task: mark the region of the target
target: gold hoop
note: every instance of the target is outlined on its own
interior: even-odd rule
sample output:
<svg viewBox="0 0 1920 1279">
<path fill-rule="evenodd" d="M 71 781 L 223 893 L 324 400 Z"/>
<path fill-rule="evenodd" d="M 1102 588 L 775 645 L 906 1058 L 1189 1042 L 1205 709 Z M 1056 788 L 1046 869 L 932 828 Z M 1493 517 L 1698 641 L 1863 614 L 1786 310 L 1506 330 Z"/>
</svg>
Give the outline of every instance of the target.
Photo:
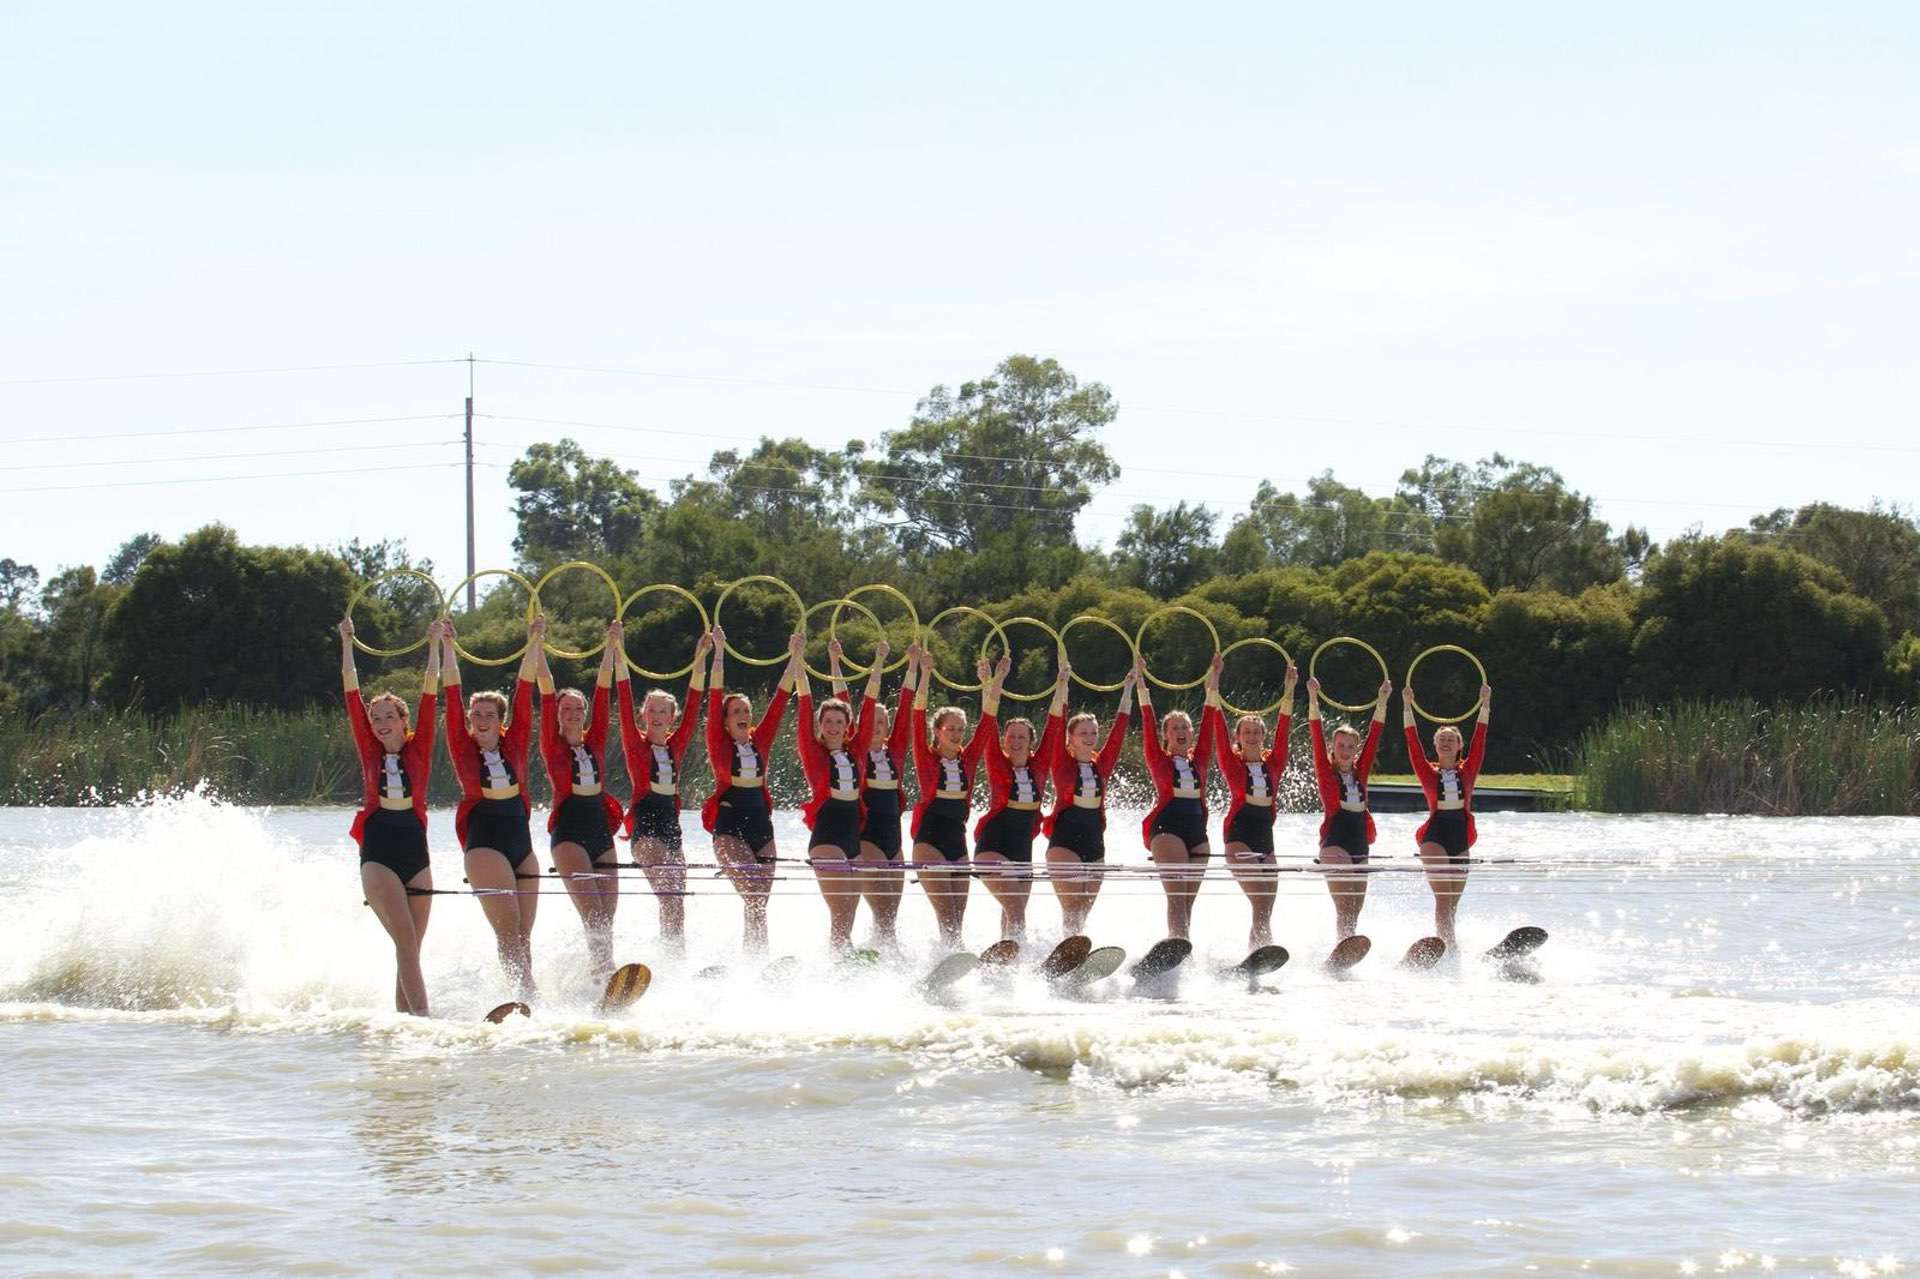
<svg viewBox="0 0 1920 1279">
<path fill-rule="evenodd" d="M 532 598 L 529 603 L 528 622 L 532 623 L 539 611 L 539 594 L 553 578 L 565 571 L 576 569 L 587 570 L 600 577 L 609 587 L 613 607 L 609 620 L 617 619 L 621 613 L 623 600 L 618 585 L 604 569 L 588 561 L 575 560 L 563 563 L 547 571 L 534 586 Z M 548 654 L 567 660 L 587 659 L 598 655 L 605 647 L 607 641 L 604 634 L 599 642 L 586 650 L 574 651 L 561 648 L 549 640 L 543 640 L 543 647 Z"/>
<path fill-rule="evenodd" d="M 847 597 L 841 597 L 834 599 L 824 600 L 810 606 L 803 611 L 801 631 L 807 631 L 809 621 L 813 614 L 824 608 L 835 607 L 834 617 L 836 621 L 840 608 L 851 607 L 864 614 L 877 630 L 884 634 L 876 615 L 865 606 Z M 814 678 L 830 684 L 833 678 L 830 672 L 821 672 L 806 664 L 803 651 L 802 664 L 807 673 Z M 871 668 L 855 668 L 857 674 L 867 674 Z"/>
<path fill-rule="evenodd" d="M 712 616 L 713 626 L 720 626 L 721 611 L 726 600 L 736 588 L 747 583 L 762 582 L 776 586 L 787 594 L 799 616 L 799 625 L 803 630 L 808 609 L 795 590 L 783 580 L 769 575 L 757 574 L 743 577 L 725 585 L 716 601 Z M 724 647 L 728 655 L 748 665 L 766 667 L 777 665 L 787 660 L 789 655 L 784 651 L 774 658 L 758 658 L 739 652 L 729 640 Z"/>
<path fill-rule="evenodd" d="M 1475 655 L 1461 646 L 1446 644 L 1431 647 L 1419 654 L 1410 665 L 1407 674 L 1404 690 L 1408 705 L 1415 713 L 1437 724 L 1458 724 L 1477 714 L 1481 708 L 1481 699 L 1477 696 L 1474 704 L 1464 713 L 1450 717 L 1440 716 L 1420 708 L 1414 693 L 1413 678 L 1418 666 L 1426 657 L 1436 653 L 1453 652 L 1465 656 L 1473 665 L 1479 674 L 1482 686 L 1489 684 L 1485 668 Z"/>
<path fill-rule="evenodd" d="M 871 592 L 880 592 L 891 596 L 905 606 L 910 622 L 910 633 L 917 638 L 920 632 L 919 615 L 911 599 L 903 592 L 892 586 L 881 583 L 872 583 L 848 590 L 842 598 L 851 605 L 860 595 Z M 903 647 L 899 659 L 880 668 L 880 673 L 884 675 L 904 667 L 908 660 L 905 649 L 911 644 Z M 872 673 L 872 667 L 861 667 L 843 658 L 850 670 L 859 675 L 868 675 Z M 835 631 L 840 614 L 837 609 L 830 618 L 829 638 L 838 638 Z M 884 625 L 880 629 L 884 636 Z"/>
<path fill-rule="evenodd" d="M 931 654 L 931 639 L 937 626 L 950 615 L 972 614 L 986 621 L 991 629 L 988 639 L 994 633 L 1001 633 L 1003 645 L 1006 637 L 1000 623 L 982 610 L 968 605 L 955 605 L 943 610 L 926 623 L 920 635 L 920 641 L 925 651 Z M 930 668 L 932 676 L 950 690 L 961 692 L 972 692 L 984 690 L 985 682 L 963 683 L 950 680 L 940 673 L 936 662 Z"/>
<path fill-rule="evenodd" d="M 1145 631 L 1152 622 L 1164 614 L 1179 613 L 1193 617 L 1204 625 L 1212 639 L 1214 656 L 1222 653 L 1218 632 L 1211 620 L 1196 610 L 1182 605 L 1166 605 L 1149 614 L 1142 622 L 1133 639 L 1133 647 L 1139 658 L 1142 672 L 1147 680 L 1155 686 L 1168 691 L 1177 691 L 1195 688 L 1204 682 L 1207 673 L 1204 669 L 1200 676 L 1185 682 L 1166 682 L 1153 675 L 1145 660 L 1142 644 Z"/>
<path fill-rule="evenodd" d="M 1082 614 L 1071 618 L 1058 632 L 1062 657 L 1069 661 L 1069 677 L 1071 681 L 1090 691 L 1104 693 L 1119 692 L 1125 685 L 1125 680 L 1112 684 L 1099 684 L 1082 678 L 1076 670 L 1071 669 L 1070 659 L 1066 653 L 1066 637 L 1075 626 L 1085 623 L 1105 626 L 1116 634 L 1126 646 L 1129 656 L 1128 668 L 1131 669 L 1132 661 L 1138 657 L 1138 649 L 1133 640 L 1120 625 L 1106 617 L 1092 614 Z"/>
<path fill-rule="evenodd" d="M 408 567 L 393 569 L 363 581 L 351 597 L 346 609 L 346 615 L 349 620 L 353 610 L 368 592 L 380 583 L 392 577 L 411 577 L 424 582 L 434 591 L 437 602 L 435 618 L 444 615 L 446 599 L 433 579 L 425 572 Z M 394 649 L 378 649 L 366 644 L 356 634 L 350 637 L 355 648 L 371 656 L 386 658 L 402 656 L 414 652 L 427 644 L 429 636 L 425 635 L 410 645 Z"/>
<path fill-rule="evenodd" d="M 1061 650 L 1061 635 L 1043 620 L 1029 616 L 1017 616 L 1002 620 L 1000 634 L 1003 646 L 1011 657 L 1011 648 L 1004 629 L 1019 624 L 1024 624 L 1040 628 L 1054 641 L 1057 664 Z M 1020 702 L 1037 702 L 1051 696 L 1054 686 L 1050 685 L 1038 693 L 1020 693 L 1002 687 L 1002 696 Z M 991 631 L 983 640 L 980 651 L 981 660 L 985 660 L 994 635 Z"/>
<path fill-rule="evenodd" d="M 619 619 L 623 622 L 633 603 L 645 595 L 655 592 L 676 594 L 692 604 L 698 612 L 701 620 L 701 635 L 712 630 L 706 609 L 693 592 L 677 584 L 655 583 L 638 589 L 625 599 L 620 608 Z M 627 659 L 630 671 L 648 680 L 674 680 L 691 673 L 697 659 L 691 656 L 686 665 L 670 673 L 654 672 L 634 662 L 629 652 Z"/>
<path fill-rule="evenodd" d="M 1286 649 L 1276 641 L 1264 636 L 1256 636 L 1234 641 L 1222 651 L 1223 675 L 1224 681 L 1224 660 L 1235 651 L 1248 645 L 1264 645 L 1279 653 L 1290 667 L 1294 666 L 1294 661 Z M 1253 715 L 1261 718 L 1278 710 L 1287 697 L 1283 685 L 1283 693 L 1271 705 L 1258 709 L 1250 709 L 1239 707 L 1226 700 L 1223 694 L 1220 699 L 1222 708 L 1227 712 L 1236 715 Z"/>
<path fill-rule="evenodd" d="M 1355 637 L 1342 636 L 1329 639 L 1318 646 L 1310 659 L 1309 679 L 1313 679 L 1320 655 L 1329 648 L 1341 644 L 1350 644 L 1360 648 L 1372 656 L 1380 668 L 1383 683 L 1390 681 L 1390 673 L 1383 658 L 1371 645 Z M 1322 689 L 1318 696 L 1320 700 L 1339 710 L 1350 713 L 1371 712 L 1378 706 L 1380 700 L 1351 705 L 1335 700 Z"/>
<path fill-rule="evenodd" d="M 451 604 L 468 585 L 485 576 L 498 575 L 507 577 L 521 585 L 529 594 L 530 602 L 538 602 L 533 583 L 512 569 L 482 569 L 461 580 L 445 598 L 442 616 L 451 618 Z M 526 652 L 529 643 L 524 640 L 521 646 L 512 653 L 502 658 L 486 658 L 471 653 L 462 647 L 456 635 L 454 642 L 455 654 L 463 660 L 482 667 L 498 667 L 507 665 L 521 658 Z"/>
</svg>

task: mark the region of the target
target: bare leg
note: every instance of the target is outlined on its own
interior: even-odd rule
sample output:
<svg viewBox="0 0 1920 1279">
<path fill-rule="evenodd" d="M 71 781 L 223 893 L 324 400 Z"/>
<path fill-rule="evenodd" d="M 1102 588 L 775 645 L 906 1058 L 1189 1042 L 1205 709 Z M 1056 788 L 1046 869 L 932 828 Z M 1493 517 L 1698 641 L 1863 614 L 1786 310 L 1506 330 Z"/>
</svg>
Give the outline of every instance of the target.
<svg viewBox="0 0 1920 1279">
<path fill-rule="evenodd" d="M 1150 845 L 1151 859 L 1162 868 L 1161 876 L 1167 902 L 1167 924 L 1169 937 L 1184 938 L 1189 936 L 1194 901 L 1200 886 L 1200 873 L 1182 869 L 1197 862 L 1202 872 L 1210 854 L 1210 846 L 1202 844 L 1190 854 L 1187 845 L 1177 835 L 1162 833 L 1154 837 Z"/>
<path fill-rule="evenodd" d="M 590 963 L 596 978 L 603 979 L 613 971 L 612 946 L 613 903 L 618 901 L 618 880 L 612 871 L 599 872 L 583 847 L 570 841 L 553 846 L 552 857 L 555 868 L 561 875 L 585 929 Z"/>
<path fill-rule="evenodd" d="M 858 862 L 863 867 L 871 867 L 857 872 L 862 895 L 868 903 L 873 918 L 876 944 L 883 949 L 898 949 L 897 919 L 905 878 L 905 870 L 890 861 L 879 846 L 870 842 L 861 842 Z"/>
<path fill-rule="evenodd" d="M 962 947 L 962 928 L 970 885 L 969 869 L 966 861 L 950 862 L 932 845 L 917 842 L 913 849 L 913 860 L 922 885 L 933 908 L 943 945 L 956 949 Z"/>
<path fill-rule="evenodd" d="M 1436 931 L 1451 951 L 1456 945 L 1455 927 L 1458 904 L 1466 883 L 1468 867 L 1453 862 L 1445 849 L 1439 844 L 1428 842 L 1421 845 L 1419 855 L 1428 868 L 1428 878 L 1434 895 Z"/>
<path fill-rule="evenodd" d="M 843 849 L 836 845 L 817 845 L 809 848 L 808 854 L 819 889 L 828 908 L 830 920 L 830 947 L 838 955 L 851 947 L 851 937 L 860 898 L 859 877 L 862 873 L 852 869 Z"/>
<path fill-rule="evenodd" d="M 423 1017 L 429 1015 L 426 987 L 420 964 L 420 944 L 425 928 L 431 897 L 408 897 L 406 887 L 431 888 L 431 871 L 427 868 L 416 874 L 409 885 L 404 886 L 391 868 L 371 862 L 362 862 L 360 868 L 364 896 L 394 943 L 397 972 L 396 1010 Z"/>
<path fill-rule="evenodd" d="M 465 860 L 468 881 L 476 891 L 484 914 L 495 935 L 496 945 L 503 968 L 515 984 L 521 1000 L 530 999 L 534 991 L 530 951 L 530 934 L 537 905 L 537 881 L 520 882 L 504 854 L 495 849 L 475 848 L 466 851 Z"/>
<path fill-rule="evenodd" d="M 1101 872 L 1090 869 L 1072 849 L 1051 845 L 1047 851 L 1048 874 L 1061 904 L 1064 928 L 1068 935 L 1084 934 L 1088 917 L 1100 889 Z"/>
<path fill-rule="evenodd" d="M 1272 944 L 1272 918 L 1277 891 L 1277 873 L 1270 855 L 1255 853 L 1242 843 L 1232 841 L 1226 845 L 1226 858 L 1232 873 L 1250 902 L 1252 921 L 1249 938 L 1249 950 Z"/>
<path fill-rule="evenodd" d="M 1334 870 L 1327 874 L 1327 884 L 1336 912 L 1336 935 L 1338 940 L 1343 940 L 1357 933 L 1357 922 L 1368 890 L 1365 872 Z M 1320 849 L 1319 860 L 1328 866 L 1341 867 L 1356 865 L 1355 861 L 1347 851 L 1337 846 L 1325 846 Z"/>
<path fill-rule="evenodd" d="M 686 876 L 683 855 L 677 850 L 669 849 L 659 841 L 651 838 L 641 838 L 634 841 L 632 848 L 633 860 L 644 868 L 650 886 L 657 896 L 661 939 L 668 948 L 677 952 L 684 951 L 684 931 Z"/>
<path fill-rule="evenodd" d="M 1002 939 L 1023 941 L 1026 933 L 1026 913 L 1032 887 L 1031 866 L 1012 863 L 998 851 L 977 852 L 973 862 L 982 869 L 985 886 L 998 902 L 1002 912 Z"/>
<path fill-rule="evenodd" d="M 774 845 L 771 840 L 761 852 L 764 862 L 740 840 L 731 836 L 714 836 L 715 857 L 725 868 L 725 873 L 742 899 L 744 919 L 743 948 L 748 955 L 764 955 L 768 949 L 767 926 L 767 905 L 772 880 Z"/>
</svg>

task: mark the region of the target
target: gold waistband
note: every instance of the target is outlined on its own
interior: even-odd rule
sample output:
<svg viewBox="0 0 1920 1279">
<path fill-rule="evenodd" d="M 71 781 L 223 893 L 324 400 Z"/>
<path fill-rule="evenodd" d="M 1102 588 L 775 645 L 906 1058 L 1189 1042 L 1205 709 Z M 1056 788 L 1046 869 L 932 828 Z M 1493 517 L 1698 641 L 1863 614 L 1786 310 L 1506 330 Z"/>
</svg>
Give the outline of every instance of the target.
<svg viewBox="0 0 1920 1279">
<path fill-rule="evenodd" d="M 828 795 L 831 800 L 857 802 L 859 798 L 859 792 L 855 790 L 848 790 L 830 789 Z"/>
<path fill-rule="evenodd" d="M 1020 811 L 1037 811 L 1041 806 L 1039 802 L 1022 802 L 1009 800 L 1005 806 L 1009 809 Z"/>
<path fill-rule="evenodd" d="M 1273 796 L 1261 796 L 1247 795 L 1242 798 L 1245 804 L 1270 807 L 1273 803 Z"/>
<path fill-rule="evenodd" d="M 1076 794 L 1073 799 L 1073 805 L 1080 808 L 1091 809 L 1098 809 L 1102 807 L 1102 803 L 1099 797 L 1086 797 Z"/>
<path fill-rule="evenodd" d="M 571 787 L 570 794 L 574 796 L 583 796 L 592 797 L 600 795 L 603 790 L 602 784 L 597 783 L 591 784 L 576 784 Z"/>
<path fill-rule="evenodd" d="M 502 788 L 481 788 L 481 796 L 486 799 L 493 800 L 511 799 L 520 797 L 520 788 L 517 784 Z"/>
<path fill-rule="evenodd" d="M 934 794 L 934 799 L 953 800 L 970 800 L 970 793 L 965 791 L 955 791 L 937 790 Z"/>
<path fill-rule="evenodd" d="M 733 787 L 756 788 L 764 786 L 764 778 L 759 776 L 749 777 L 743 777 L 735 775 L 729 775 L 729 785 Z"/>
<path fill-rule="evenodd" d="M 1341 811 L 1363 813 L 1367 811 L 1365 803 L 1352 803 L 1343 800 L 1340 805 Z"/>
<path fill-rule="evenodd" d="M 382 795 L 379 806 L 383 809 L 391 811 L 408 811 L 414 809 L 414 801 L 410 798 L 396 798 Z"/>
<path fill-rule="evenodd" d="M 668 796 L 678 796 L 678 788 L 674 785 L 666 785 L 656 782 L 650 785 L 650 793 Z"/>
<path fill-rule="evenodd" d="M 1203 797 L 1203 792 L 1197 789 L 1191 790 L 1175 788 L 1171 794 L 1172 798 L 1179 799 L 1199 799 Z"/>
<path fill-rule="evenodd" d="M 900 784 L 897 779 L 870 779 L 866 780 L 864 784 L 867 789 L 888 790 L 897 790 Z"/>
<path fill-rule="evenodd" d="M 1436 806 L 1439 811 L 1463 811 L 1466 807 L 1465 801 L 1439 801 Z"/>
</svg>

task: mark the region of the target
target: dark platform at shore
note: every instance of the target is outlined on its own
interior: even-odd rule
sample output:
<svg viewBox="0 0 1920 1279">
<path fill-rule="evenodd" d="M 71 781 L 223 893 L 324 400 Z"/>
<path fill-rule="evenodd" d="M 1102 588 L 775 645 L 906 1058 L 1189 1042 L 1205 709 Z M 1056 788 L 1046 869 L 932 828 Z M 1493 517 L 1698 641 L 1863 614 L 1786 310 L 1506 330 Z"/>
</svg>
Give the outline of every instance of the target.
<svg viewBox="0 0 1920 1279">
<path fill-rule="evenodd" d="M 1565 807 L 1566 795 L 1557 791 L 1520 788 L 1480 786 L 1473 790 L 1473 807 L 1476 812 L 1521 812 L 1554 811 Z M 1422 812 L 1426 811 L 1426 799 L 1418 784 L 1373 782 L 1368 787 L 1368 801 L 1374 811 L 1383 813 Z"/>
</svg>

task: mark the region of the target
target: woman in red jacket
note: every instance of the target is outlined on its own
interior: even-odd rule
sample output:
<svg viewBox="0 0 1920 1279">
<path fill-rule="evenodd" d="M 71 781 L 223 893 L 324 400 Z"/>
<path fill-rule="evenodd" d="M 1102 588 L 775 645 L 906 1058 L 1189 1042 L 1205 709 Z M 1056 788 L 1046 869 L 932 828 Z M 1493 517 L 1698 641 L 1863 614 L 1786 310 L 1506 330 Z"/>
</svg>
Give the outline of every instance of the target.
<svg viewBox="0 0 1920 1279">
<path fill-rule="evenodd" d="M 1045 728 L 1036 746 L 1033 724 L 1021 716 L 1004 722 L 997 743 L 990 741 L 984 752 L 989 788 L 989 807 L 974 826 L 974 863 L 987 888 L 999 902 L 1002 912 L 1002 939 L 1024 941 L 1026 911 L 1032 888 L 1033 839 L 1038 831 L 1045 784 L 1062 746 L 1067 682 L 1064 670 L 1058 677 Z M 1010 660 L 1003 655 L 983 696 L 983 732 L 995 721 Z"/>
<path fill-rule="evenodd" d="M 1336 726 L 1329 741 L 1323 728 L 1318 699 L 1319 680 L 1308 679 L 1309 717 L 1317 783 L 1324 811 L 1319 836 L 1318 863 L 1330 866 L 1365 866 L 1377 831 L 1368 806 L 1366 786 L 1375 757 L 1392 685 L 1383 680 L 1364 744 L 1358 731 L 1344 724 Z M 1330 872 L 1326 881 L 1335 907 L 1337 937 L 1342 940 L 1355 934 L 1367 887 L 1365 874 Z"/>
<path fill-rule="evenodd" d="M 799 713 L 796 723 L 796 744 L 811 795 L 803 807 L 803 820 L 810 832 L 808 855 L 819 888 L 830 914 L 830 948 L 837 954 L 848 950 L 860 896 L 860 871 L 855 869 L 864 821 L 862 778 L 870 742 L 856 730 L 851 707 L 841 696 L 829 697 L 816 708 L 804 664 L 797 674 Z"/>
<path fill-rule="evenodd" d="M 915 866 L 934 912 L 943 944 L 957 949 L 962 943 L 962 928 L 970 884 L 966 823 L 970 814 L 974 775 L 991 730 L 984 719 L 969 738 L 966 712 L 951 704 L 935 710 L 929 735 L 927 706 L 934 662 L 933 654 L 915 644 L 908 655 L 918 662 L 920 681 L 913 706 L 911 732 L 919 794 L 910 825 Z"/>
<path fill-rule="evenodd" d="M 1266 729 L 1261 717 L 1247 713 L 1236 720 L 1230 740 L 1218 686 L 1224 659 L 1217 655 L 1207 678 L 1206 693 L 1209 709 L 1217 712 L 1214 717 L 1215 755 L 1229 792 L 1229 804 L 1223 828 L 1223 841 L 1227 864 L 1249 900 L 1252 915 L 1250 949 L 1272 944 L 1271 922 L 1276 895 L 1276 861 L 1273 833 L 1278 785 L 1287 764 L 1296 668 L 1288 664 L 1272 749 L 1268 750 Z"/>
<path fill-rule="evenodd" d="M 466 875 L 494 932 L 500 960 L 524 1001 L 533 995 L 530 937 L 537 911 L 539 874 L 529 831 L 530 805 L 526 790 L 532 731 L 534 678 L 547 624 L 543 614 L 529 623 L 527 648 L 518 671 L 510 710 L 507 696 L 488 689 L 463 700 L 454 630 L 450 622 L 442 630 L 447 748 L 463 793 L 454 819 L 465 857 Z"/>
<path fill-rule="evenodd" d="M 1136 663 L 1134 675 L 1139 695 L 1144 760 L 1156 791 L 1156 803 L 1143 820 L 1143 842 L 1157 866 L 1164 868 L 1198 867 L 1194 870 L 1163 870 L 1162 880 L 1167 899 L 1168 936 L 1188 938 L 1194 905 L 1211 853 L 1205 795 L 1209 763 L 1221 710 L 1211 696 L 1204 707 L 1199 732 L 1186 712 L 1174 711 L 1157 723 L 1143 667 Z"/>
<path fill-rule="evenodd" d="M 716 625 L 712 632 L 714 651 L 708 710 L 707 747 L 716 787 L 703 807 L 703 824 L 713 837 L 714 852 L 743 901 L 745 949 L 751 954 L 764 954 L 767 946 L 766 910 L 776 855 L 770 795 L 767 788 L 771 751 L 794 682 L 799 671 L 804 637 L 797 631 L 789 640 L 790 659 L 764 715 L 755 723 L 749 697 L 725 691 L 725 631 Z"/>
<path fill-rule="evenodd" d="M 603 979 L 612 972 L 612 930 L 619 894 L 614 837 L 624 818 L 624 807 L 605 787 L 605 746 L 610 725 L 609 704 L 616 656 L 624 631 L 617 620 L 608 627 L 591 701 L 577 689 L 556 690 L 543 646 L 538 649 L 537 682 L 541 694 L 540 751 L 554 793 L 547 825 L 554 871 L 562 877 L 585 929 L 590 961 L 596 977 Z"/>
<path fill-rule="evenodd" d="M 1049 840 L 1047 855 L 1049 875 L 1061 903 L 1065 928 L 1069 936 L 1081 934 L 1101 886 L 1100 872 L 1088 872 L 1087 865 L 1104 862 L 1105 800 L 1108 784 L 1127 735 L 1136 675 L 1131 670 L 1124 681 L 1116 716 L 1104 746 L 1100 746 L 1097 717 L 1089 713 L 1076 714 L 1066 721 L 1064 746 L 1053 761 L 1054 806 L 1041 825 Z"/>
<path fill-rule="evenodd" d="M 902 783 L 915 689 L 916 664 L 910 660 L 906 663 L 898 713 L 891 715 L 881 697 L 882 669 L 890 648 L 883 639 L 876 644 L 874 661 L 859 706 L 855 736 L 869 743 L 861 770 L 861 796 L 864 808 L 856 871 L 860 895 L 867 903 L 873 919 L 875 945 L 884 950 L 898 949 L 897 918 L 906 875 L 901 862 Z M 836 696 L 846 698 L 849 690 L 842 674 L 842 646 L 836 638 L 829 642 L 830 671 Z"/>
<path fill-rule="evenodd" d="M 429 1016 L 427 993 L 420 964 L 420 947 L 430 914 L 432 881 L 427 842 L 427 795 L 432 763 L 435 705 L 442 658 L 439 621 L 429 626 L 427 667 L 416 719 L 418 731 L 409 731 L 407 704 L 393 693 L 379 693 L 369 702 L 362 699 L 353 652 L 353 624 L 350 618 L 340 621 L 343 690 L 347 716 L 361 767 L 363 801 L 350 830 L 360 850 L 360 876 L 366 900 L 394 943 L 397 970 L 395 997 L 398 1012 Z"/>
<path fill-rule="evenodd" d="M 1455 923 L 1458 904 L 1466 882 L 1468 854 L 1477 837 L 1471 805 L 1473 790 L 1483 763 L 1492 689 L 1483 683 L 1480 690 L 1480 708 L 1470 749 L 1462 761 L 1462 734 L 1451 724 L 1438 727 L 1433 739 L 1435 758 L 1429 762 L 1419 741 L 1411 690 L 1403 690 L 1403 726 L 1412 767 L 1423 789 L 1429 808 L 1429 817 L 1414 835 L 1435 897 L 1436 932 L 1451 950 L 1456 944 Z"/>
<path fill-rule="evenodd" d="M 657 687 L 646 692 L 636 715 L 629 664 L 623 642 L 616 658 L 623 752 L 632 790 L 632 802 L 625 818 L 625 833 L 632 842 L 632 858 L 643 870 L 657 898 L 662 942 L 673 952 L 683 951 L 686 880 L 680 812 L 682 763 L 700 719 L 711 636 L 702 633 L 696 645 L 684 712 L 674 695 Z"/>
</svg>

